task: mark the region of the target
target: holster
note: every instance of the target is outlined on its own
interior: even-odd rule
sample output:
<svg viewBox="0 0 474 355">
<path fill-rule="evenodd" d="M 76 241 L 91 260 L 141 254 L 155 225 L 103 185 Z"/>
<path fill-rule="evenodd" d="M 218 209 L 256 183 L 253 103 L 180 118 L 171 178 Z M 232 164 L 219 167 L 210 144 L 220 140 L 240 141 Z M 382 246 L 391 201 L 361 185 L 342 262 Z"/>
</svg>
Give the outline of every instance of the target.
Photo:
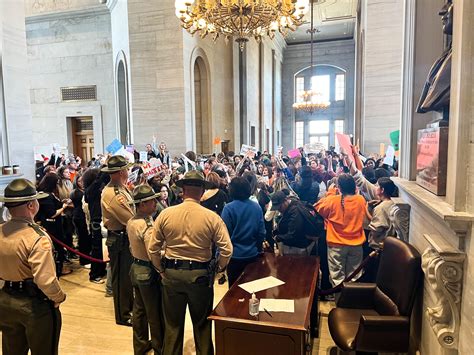
<svg viewBox="0 0 474 355">
<path fill-rule="evenodd" d="M 213 287 L 216 274 L 218 265 L 217 263 L 217 259 L 213 258 L 212 258 L 209 263 L 208 269 L 209 283 L 209 287 L 211 288 Z"/>
</svg>

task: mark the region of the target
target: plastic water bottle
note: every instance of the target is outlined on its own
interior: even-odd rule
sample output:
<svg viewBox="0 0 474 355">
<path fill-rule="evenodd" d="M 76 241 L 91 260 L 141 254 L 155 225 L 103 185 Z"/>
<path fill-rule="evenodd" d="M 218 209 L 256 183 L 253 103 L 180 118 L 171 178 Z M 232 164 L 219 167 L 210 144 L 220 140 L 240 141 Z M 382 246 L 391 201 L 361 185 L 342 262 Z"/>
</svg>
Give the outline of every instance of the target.
<svg viewBox="0 0 474 355">
<path fill-rule="evenodd" d="M 252 316 L 258 316 L 259 312 L 259 306 L 260 300 L 256 298 L 256 297 L 255 293 L 252 293 L 252 295 L 250 299 L 249 300 L 249 314 Z"/>
</svg>

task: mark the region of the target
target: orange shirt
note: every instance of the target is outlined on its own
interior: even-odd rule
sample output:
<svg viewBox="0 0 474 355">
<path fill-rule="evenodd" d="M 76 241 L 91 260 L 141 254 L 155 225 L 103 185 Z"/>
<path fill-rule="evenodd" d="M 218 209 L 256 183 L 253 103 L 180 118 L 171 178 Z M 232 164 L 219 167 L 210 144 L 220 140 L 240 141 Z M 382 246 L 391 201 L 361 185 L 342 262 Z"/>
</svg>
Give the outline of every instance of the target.
<svg viewBox="0 0 474 355">
<path fill-rule="evenodd" d="M 344 197 L 344 209 L 341 203 L 342 195 L 331 195 L 322 199 L 315 204 L 315 209 L 325 220 L 327 232 L 327 241 L 328 245 L 334 244 L 337 245 L 348 245 L 353 246 L 362 245 L 366 240 L 363 228 L 364 219 L 367 214 L 367 204 L 363 196 L 359 195 L 349 195 Z"/>
</svg>

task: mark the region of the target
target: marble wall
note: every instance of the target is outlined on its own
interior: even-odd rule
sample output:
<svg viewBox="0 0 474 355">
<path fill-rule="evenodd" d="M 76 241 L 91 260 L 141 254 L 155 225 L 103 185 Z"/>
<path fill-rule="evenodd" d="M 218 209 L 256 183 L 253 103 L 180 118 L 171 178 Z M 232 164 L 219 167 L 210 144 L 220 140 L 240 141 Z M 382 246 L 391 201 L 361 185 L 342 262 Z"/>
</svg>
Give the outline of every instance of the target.
<svg viewBox="0 0 474 355">
<path fill-rule="evenodd" d="M 365 34 L 363 41 L 363 72 L 362 125 L 362 151 L 369 153 L 379 152 L 380 143 L 390 144 L 389 133 L 400 128 L 401 89 L 402 71 L 403 25 L 403 0 L 390 0 L 376 1 L 364 0 L 362 4 L 364 14 L 361 25 L 361 29 Z"/>
<path fill-rule="evenodd" d="M 5 0 L 0 2 L 0 55 L 2 66 L 2 73 L 1 77 L 4 93 L 4 108 L 0 107 L 0 117 L 3 121 L 6 135 L 2 136 L 7 140 L 2 140 L 3 164 L 19 164 L 24 175 L 30 179 L 34 179 L 34 165 L 31 127 L 33 123 L 31 115 L 27 59 L 26 55 L 27 51 L 25 35 L 25 17 L 24 2 L 20 0 Z"/>
<path fill-rule="evenodd" d="M 26 0 L 25 3 L 26 16 L 48 13 L 84 9 L 99 5 L 100 1 L 98 0 Z"/>
<path fill-rule="evenodd" d="M 289 45 L 284 51 L 282 89 L 282 124 L 285 129 L 283 132 L 283 143 L 284 151 L 294 148 L 295 142 L 294 130 L 295 112 L 292 106 L 294 102 L 295 94 L 294 92 L 295 74 L 310 66 L 310 44 Z M 314 51 L 315 56 L 314 63 L 318 65 L 322 65 L 326 64 L 338 67 L 346 71 L 346 99 L 342 116 L 345 120 L 345 125 L 347 133 L 353 133 L 354 121 L 354 77 L 355 49 L 353 40 L 346 40 L 342 41 L 335 41 L 320 43 L 316 43 Z M 331 117 L 335 114 L 334 107 L 330 107 L 326 112 L 319 114 Z"/>
<path fill-rule="evenodd" d="M 72 143 L 66 117 L 87 116 L 94 112 L 99 112 L 100 117 L 94 116 L 95 137 L 95 148 L 97 153 L 103 152 L 104 148 L 116 135 L 112 47 L 110 16 L 104 4 L 99 12 L 95 9 L 87 13 L 65 13 L 58 16 L 46 14 L 27 18 L 26 22 L 28 53 L 28 67 L 31 90 L 31 103 L 33 119 L 32 129 L 34 145 L 45 145 L 51 143 L 58 143 L 72 150 Z M 61 102 L 60 87 L 79 86 L 86 86 L 97 85 L 97 101 L 90 101 L 69 103 Z"/>
</svg>

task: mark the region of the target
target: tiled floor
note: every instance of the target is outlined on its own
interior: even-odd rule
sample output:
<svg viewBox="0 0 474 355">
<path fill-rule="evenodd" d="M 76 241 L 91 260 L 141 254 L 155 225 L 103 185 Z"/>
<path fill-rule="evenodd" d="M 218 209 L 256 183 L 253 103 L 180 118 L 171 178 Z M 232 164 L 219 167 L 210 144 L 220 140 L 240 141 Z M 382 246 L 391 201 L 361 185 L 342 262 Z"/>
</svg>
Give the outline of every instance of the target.
<svg viewBox="0 0 474 355">
<path fill-rule="evenodd" d="M 61 278 L 61 284 L 68 296 L 67 300 L 61 307 L 63 321 L 59 353 L 70 355 L 96 354 L 107 355 L 133 354 L 132 345 L 132 332 L 131 328 L 115 325 L 112 298 L 105 298 L 104 285 L 91 284 L 88 280 L 88 270 L 75 266 L 75 271 L 71 274 Z M 328 354 L 328 349 L 334 346 L 327 327 L 327 315 L 333 304 L 324 301 L 320 304 L 321 320 L 321 333 L 319 338 L 314 339 L 313 354 Z M 185 354 L 195 354 L 191 321 L 188 313 L 186 319 L 185 342 Z M 227 290 L 227 284 L 221 285 L 215 284 L 215 305 L 222 298 Z"/>
</svg>

